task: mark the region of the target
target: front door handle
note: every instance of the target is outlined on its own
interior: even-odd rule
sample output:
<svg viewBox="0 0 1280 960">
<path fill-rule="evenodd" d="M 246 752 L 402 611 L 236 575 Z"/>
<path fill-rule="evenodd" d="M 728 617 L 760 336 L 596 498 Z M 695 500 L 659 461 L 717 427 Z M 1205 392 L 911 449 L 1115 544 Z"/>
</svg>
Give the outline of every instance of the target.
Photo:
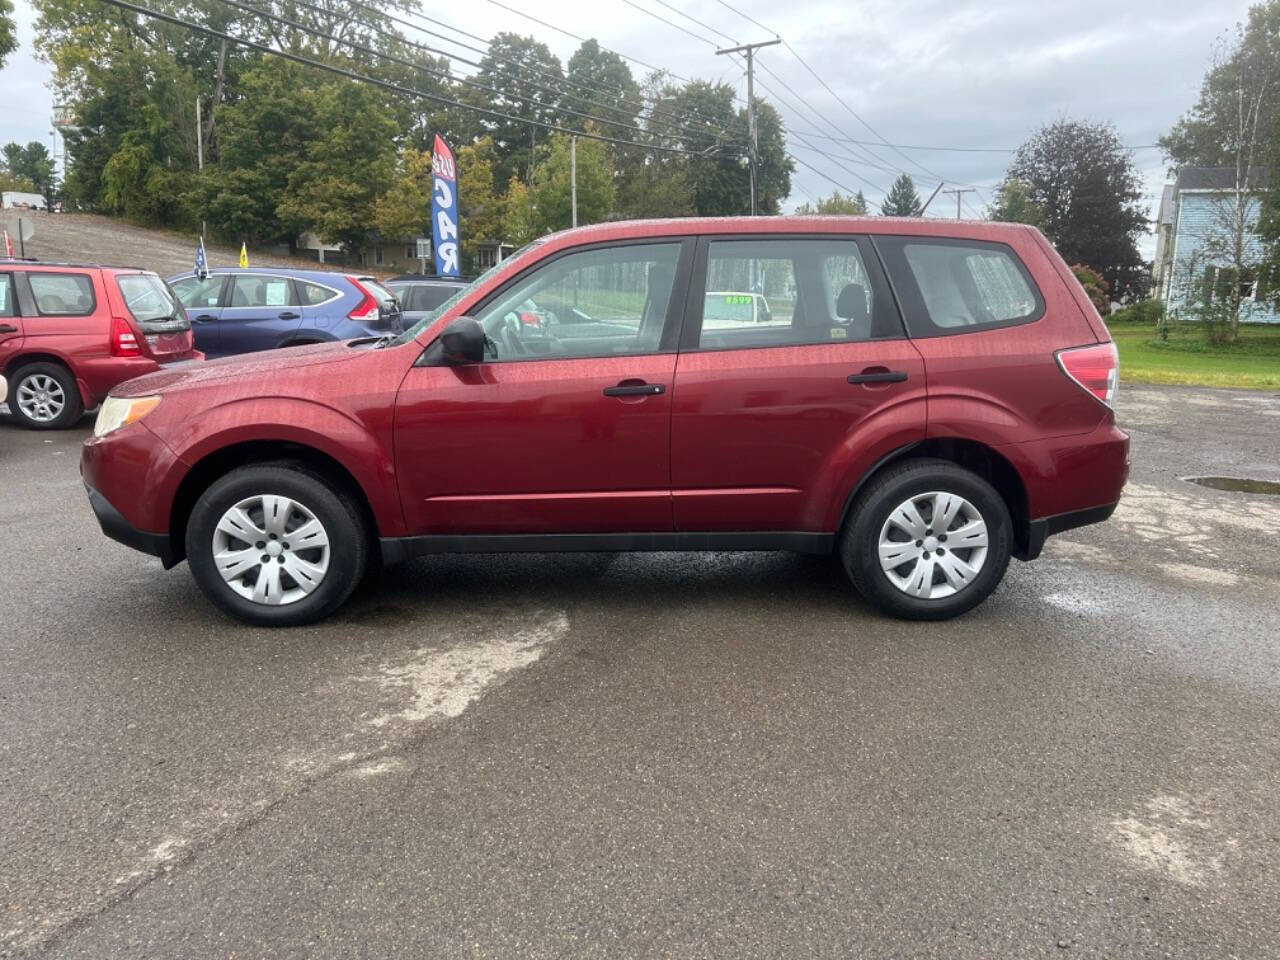
<svg viewBox="0 0 1280 960">
<path fill-rule="evenodd" d="M 287 320 L 297 319 L 301 316 L 299 313 L 286 311 L 278 314 L 278 319 Z"/>
<path fill-rule="evenodd" d="M 908 380 L 908 374 L 904 371 L 882 370 L 870 370 L 848 376 L 846 381 L 850 384 L 887 383 L 902 382 Z"/>
<path fill-rule="evenodd" d="M 665 385 L 661 384 L 635 383 L 624 383 L 616 386 L 604 388 L 603 394 L 610 397 L 645 396 L 659 395 L 665 393 Z"/>
<path fill-rule="evenodd" d="M 18 333 L 18 328 L 14 325 L 5 323 L 6 324 L 0 324 L 0 334 Z"/>
</svg>

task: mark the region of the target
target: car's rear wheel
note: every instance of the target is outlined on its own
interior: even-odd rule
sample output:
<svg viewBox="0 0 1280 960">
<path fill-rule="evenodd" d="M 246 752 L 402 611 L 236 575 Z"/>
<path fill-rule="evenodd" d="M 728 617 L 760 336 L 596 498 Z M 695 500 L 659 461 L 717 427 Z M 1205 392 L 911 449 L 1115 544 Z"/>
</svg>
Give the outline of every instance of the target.
<svg viewBox="0 0 1280 960">
<path fill-rule="evenodd" d="M 1007 504 L 985 479 L 946 460 L 912 460 L 886 469 L 859 495 L 841 541 L 841 558 L 852 582 L 865 597 L 890 614 L 906 619 L 941 620 L 964 613 L 985 600 L 1002 580 L 1011 555 L 1012 527 Z"/>
<path fill-rule="evenodd" d="M 187 524 L 186 551 L 193 574 L 203 593 L 220 608 L 238 618 L 257 625 L 282 626 L 309 623 L 327 616 L 348 598 L 362 576 L 367 561 L 368 541 L 361 513 L 351 496 L 302 464 L 276 463 L 242 467 L 217 480 L 198 498 Z"/>
<path fill-rule="evenodd" d="M 83 414 L 84 408 L 74 377 L 66 367 L 50 362 L 35 362 L 22 367 L 11 377 L 8 402 L 10 410 L 18 423 L 30 429 L 63 429 L 73 426 Z"/>
</svg>

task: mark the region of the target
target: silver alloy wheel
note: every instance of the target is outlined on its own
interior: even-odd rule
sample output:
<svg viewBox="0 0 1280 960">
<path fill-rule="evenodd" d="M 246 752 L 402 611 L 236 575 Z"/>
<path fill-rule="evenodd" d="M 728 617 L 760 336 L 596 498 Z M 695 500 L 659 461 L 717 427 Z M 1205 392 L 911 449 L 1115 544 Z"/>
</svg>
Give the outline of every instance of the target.
<svg viewBox="0 0 1280 960">
<path fill-rule="evenodd" d="M 936 491 L 915 495 L 894 509 L 882 527 L 879 539 L 879 561 L 884 574 L 895 587 L 910 596 L 920 599 L 940 599 L 954 595 L 972 584 L 985 563 L 988 550 L 988 531 L 984 518 L 970 502 L 956 494 Z"/>
<path fill-rule="evenodd" d="M 217 524 L 212 541 L 212 552 L 217 570 L 229 587 L 245 599 L 265 605 L 284 605 L 296 602 L 311 594 L 323 581 L 330 563 L 330 547 L 326 530 L 311 510 L 291 498 L 275 495 L 257 495 L 242 500 L 228 509 Z"/>
<path fill-rule="evenodd" d="M 66 406 L 66 397 L 63 388 L 55 378 L 47 374 L 34 373 L 19 380 L 15 393 L 15 402 L 25 415 L 32 421 L 44 423 L 51 422 L 61 415 Z"/>
</svg>

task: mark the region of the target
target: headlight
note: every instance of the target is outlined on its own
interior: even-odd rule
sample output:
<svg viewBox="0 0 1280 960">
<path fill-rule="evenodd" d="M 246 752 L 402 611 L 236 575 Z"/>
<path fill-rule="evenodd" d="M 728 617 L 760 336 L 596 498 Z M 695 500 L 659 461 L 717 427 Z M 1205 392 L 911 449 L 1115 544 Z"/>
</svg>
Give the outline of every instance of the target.
<svg viewBox="0 0 1280 960">
<path fill-rule="evenodd" d="M 142 419 L 160 403 L 161 398 L 157 396 L 130 398 L 117 398 L 109 396 L 101 405 L 94 428 L 94 437 L 101 437 L 123 427 Z"/>
</svg>

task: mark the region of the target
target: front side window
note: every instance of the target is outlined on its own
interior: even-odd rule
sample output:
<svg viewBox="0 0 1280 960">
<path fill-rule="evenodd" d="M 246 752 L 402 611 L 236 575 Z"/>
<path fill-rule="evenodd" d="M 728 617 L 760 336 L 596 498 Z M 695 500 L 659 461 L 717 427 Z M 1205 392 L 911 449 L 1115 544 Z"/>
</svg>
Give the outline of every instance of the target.
<svg viewBox="0 0 1280 960">
<path fill-rule="evenodd" d="M 1008 246 L 992 242 L 891 237 L 875 241 L 885 253 L 888 266 L 907 304 L 906 317 L 911 336 L 921 337 L 970 332 L 1034 320 L 1044 311 L 1043 301 L 1027 273 Z M 909 306 L 918 290 L 919 303 Z"/>
<path fill-rule="evenodd" d="M 560 256 L 512 284 L 475 315 L 492 343 L 489 358 L 501 361 L 575 357 L 596 357 L 658 353 L 681 249 L 680 242 L 658 242 L 588 250 Z"/>
<path fill-rule="evenodd" d="M 15 300 L 12 279 L 9 274 L 0 274 L 0 317 L 11 317 L 16 316 Z"/>
<path fill-rule="evenodd" d="M 712 350 L 862 341 L 901 336 L 901 328 L 889 299 L 876 293 L 877 284 L 868 272 L 856 238 L 777 238 L 773 239 L 713 241 L 709 246 L 698 348 Z"/>
<path fill-rule="evenodd" d="M 87 274 L 32 272 L 27 275 L 38 313 L 45 316 L 87 316 L 93 312 L 95 303 L 92 280 Z"/>
<path fill-rule="evenodd" d="M 171 287 L 181 303 L 188 309 L 214 308 L 218 306 L 225 278 L 221 276 L 210 276 L 203 278 L 192 276 L 174 282 Z"/>
<path fill-rule="evenodd" d="M 234 307 L 280 307 L 293 305 L 292 283 L 288 278 L 271 276 L 247 275 L 237 275 L 234 280 L 235 284 L 230 305 Z"/>
</svg>

